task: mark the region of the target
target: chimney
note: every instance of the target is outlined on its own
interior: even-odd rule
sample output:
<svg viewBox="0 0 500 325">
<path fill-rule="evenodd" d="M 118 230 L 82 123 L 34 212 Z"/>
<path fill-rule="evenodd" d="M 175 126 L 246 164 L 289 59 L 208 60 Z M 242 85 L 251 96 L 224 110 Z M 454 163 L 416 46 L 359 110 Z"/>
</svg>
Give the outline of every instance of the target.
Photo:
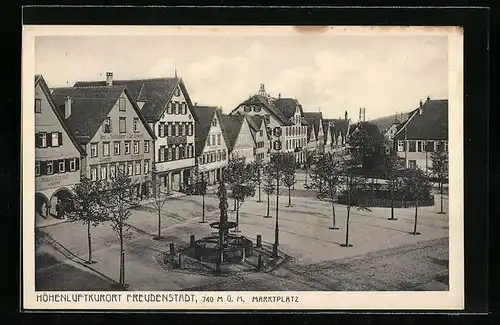
<svg viewBox="0 0 500 325">
<path fill-rule="evenodd" d="M 420 100 L 419 107 L 419 115 L 422 115 L 423 111 L 423 104 L 422 100 Z"/>
<path fill-rule="evenodd" d="M 346 110 L 345 112 L 345 120 L 349 119 L 348 118 L 348 114 Z"/>
<path fill-rule="evenodd" d="M 108 86 L 112 86 L 113 84 L 113 73 L 111 72 L 107 72 L 106 75 L 106 85 Z"/>
<path fill-rule="evenodd" d="M 278 96 L 279 99 L 281 99 L 281 93 L 279 93 Z"/>
<path fill-rule="evenodd" d="M 70 117 L 71 113 L 71 108 L 72 102 L 70 97 L 68 96 L 66 96 L 65 99 L 65 105 L 64 114 L 64 118 L 67 119 Z"/>
<path fill-rule="evenodd" d="M 198 106 L 198 103 L 196 102 L 195 101 L 194 106 Z"/>
<path fill-rule="evenodd" d="M 427 96 L 427 97 L 426 101 L 429 102 L 430 100 L 430 96 Z"/>
</svg>

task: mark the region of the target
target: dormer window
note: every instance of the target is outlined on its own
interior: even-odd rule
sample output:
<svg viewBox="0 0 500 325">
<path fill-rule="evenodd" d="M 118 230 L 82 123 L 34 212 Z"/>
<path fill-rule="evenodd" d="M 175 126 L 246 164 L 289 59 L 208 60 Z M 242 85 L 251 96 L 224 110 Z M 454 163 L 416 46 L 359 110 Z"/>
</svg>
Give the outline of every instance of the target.
<svg viewBox="0 0 500 325">
<path fill-rule="evenodd" d="M 217 126 L 217 120 L 215 117 L 212 122 L 212 126 Z"/>
<path fill-rule="evenodd" d="M 110 117 L 108 117 L 104 120 L 103 125 L 103 133 L 111 133 L 111 122 Z"/>
</svg>

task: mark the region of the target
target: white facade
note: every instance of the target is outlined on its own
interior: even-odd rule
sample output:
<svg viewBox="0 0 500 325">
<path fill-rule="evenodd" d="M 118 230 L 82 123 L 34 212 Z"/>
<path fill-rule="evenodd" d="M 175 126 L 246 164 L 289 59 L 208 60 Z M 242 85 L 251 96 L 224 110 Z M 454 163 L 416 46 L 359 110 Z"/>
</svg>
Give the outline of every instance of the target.
<svg viewBox="0 0 500 325">
<path fill-rule="evenodd" d="M 246 116 L 243 121 L 240 129 L 234 146 L 231 153 L 231 156 L 236 157 L 240 157 L 245 158 L 245 163 L 249 164 L 255 160 L 256 144 L 255 140 L 252 133 Z"/>
</svg>

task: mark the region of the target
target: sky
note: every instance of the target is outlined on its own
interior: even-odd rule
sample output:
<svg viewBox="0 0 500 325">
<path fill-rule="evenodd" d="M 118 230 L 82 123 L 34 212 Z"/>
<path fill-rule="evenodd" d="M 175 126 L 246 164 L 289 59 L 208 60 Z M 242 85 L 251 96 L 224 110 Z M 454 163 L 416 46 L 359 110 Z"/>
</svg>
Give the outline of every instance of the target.
<svg viewBox="0 0 500 325">
<path fill-rule="evenodd" d="M 202 105 L 221 106 L 224 112 L 229 112 L 242 102 L 258 92 L 261 83 L 265 84 L 265 90 L 273 96 L 296 98 L 302 104 L 304 111 L 321 112 L 328 118 L 339 118 L 346 110 L 350 117 L 357 120 L 360 106 L 365 108 L 367 120 L 400 112 L 407 112 L 417 107 L 419 102 L 428 96 L 435 99 L 448 99 L 448 45 L 446 36 L 390 35 L 286 35 L 254 35 L 241 33 L 223 36 L 217 35 L 114 36 L 37 36 L 35 42 L 35 73 L 42 74 L 50 87 L 72 86 L 76 81 L 105 80 L 106 72 L 113 72 L 114 79 L 126 79 L 160 77 L 172 77 L 176 68 L 178 76 L 182 77 L 192 101 Z"/>
</svg>

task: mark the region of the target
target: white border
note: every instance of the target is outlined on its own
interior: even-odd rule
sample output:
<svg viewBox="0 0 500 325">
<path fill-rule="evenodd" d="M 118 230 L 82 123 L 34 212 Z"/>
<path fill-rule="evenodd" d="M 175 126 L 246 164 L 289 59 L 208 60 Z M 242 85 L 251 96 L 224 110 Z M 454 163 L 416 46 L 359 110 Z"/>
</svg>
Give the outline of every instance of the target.
<svg viewBox="0 0 500 325">
<path fill-rule="evenodd" d="M 23 26 L 22 59 L 22 138 L 21 142 L 22 154 L 22 183 L 23 277 L 23 308 L 28 309 L 247 309 L 373 309 L 377 310 L 384 309 L 394 310 L 401 309 L 459 310 L 464 308 L 464 257 L 463 234 L 463 35 L 461 27 L 356 27 L 350 26 L 318 27 L 298 33 L 293 27 L 208 26 L 44 26 Z M 34 113 L 32 108 L 34 104 L 34 50 L 35 36 L 51 35 L 55 36 L 100 35 L 193 35 L 240 35 L 244 32 L 262 36 L 289 35 L 294 32 L 298 36 L 306 36 L 312 33 L 320 33 L 324 35 L 380 35 L 381 33 L 393 35 L 447 35 L 449 42 L 449 150 L 450 172 L 449 195 L 450 199 L 449 210 L 449 291 L 435 292 L 280 292 L 181 292 L 185 294 L 194 294 L 199 303 L 189 302 L 172 303 L 158 302 L 126 302 L 128 295 L 141 292 L 94 292 L 101 294 L 121 294 L 120 302 L 88 303 L 83 298 L 78 302 L 37 302 L 37 294 L 34 290 L 34 201 Z M 251 303 L 252 296 L 298 296 L 299 303 Z M 201 303 L 202 296 L 215 296 L 214 303 Z M 229 294 L 233 297 L 233 302 L 217 303 L 217 296 L 225 300 Z M 87 294 L 92 292 L 59 292 L 64 295 Z M 245 299 L 245 303 L 235 301 L 238 295 Z M 146 295 L 158 292 L 142 292 Z"/>
</svg>

